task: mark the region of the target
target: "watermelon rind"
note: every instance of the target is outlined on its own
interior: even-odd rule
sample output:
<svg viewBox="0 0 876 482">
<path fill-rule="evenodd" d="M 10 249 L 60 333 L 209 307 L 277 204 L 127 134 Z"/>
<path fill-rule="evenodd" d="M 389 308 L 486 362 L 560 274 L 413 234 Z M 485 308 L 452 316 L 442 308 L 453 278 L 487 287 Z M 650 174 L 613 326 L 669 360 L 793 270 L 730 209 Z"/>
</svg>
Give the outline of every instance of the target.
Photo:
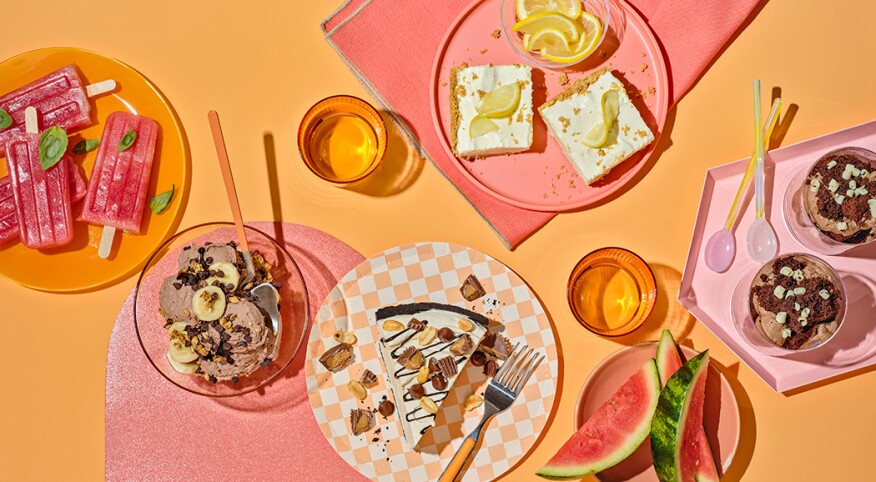
<svg viewBox="0 0 876 482">
<path fill-rule="evenodd" d="M 535 473 L 540 476 L 547 479 L 557 480 L 579 478 L 605 470 L 619 463 L 631 455 L 644 441 L 650 432 L 651 418 L 657 405 L 660 391 L 660 382 L 655 361 L 651 359 L 642 366 L 627 382 L 642 373 L 645 385 L 645 391 L 648 395 L 647 401 L 648 405 L 642 412 L 642 417 L 627 434 L 623 434 L 623 442 L 610 452 L 597 459 L 585 460 L 578 460 L 574 463 L 569 463 L 569 459 L 575 457 L 576 447 L 576 442 L 585 442 L 593 439 L 581 439 L 580 435 L 599 412 L 602 407 L 571 437 L 548 463 Z M 603 407 L 611 403 L 624 387 L 622 386 Z"/>
<path fill-rule="evenodd" d="M 682 365 L 681 359 L 678 350 L 678 348 L 671 333 L 668 329 L 664 329 L 657 348 L 656 361 L 662 387 L 668 380 Z"/>
<path fill-rule="evenodd" d="M 709 354 L 706 350 L 690 360 L 672 375 L 667 382 L 666 386 L 661 392 L 651 426 L 651 440 L 652 458 L 657 475 L 661 482 L 682 482 L 680 470 L 680 463 L 682 436 L 689 414 L 689 408 L 693 393 L 699 379 L 707 375 L 709 363 Z"/>
</svg>

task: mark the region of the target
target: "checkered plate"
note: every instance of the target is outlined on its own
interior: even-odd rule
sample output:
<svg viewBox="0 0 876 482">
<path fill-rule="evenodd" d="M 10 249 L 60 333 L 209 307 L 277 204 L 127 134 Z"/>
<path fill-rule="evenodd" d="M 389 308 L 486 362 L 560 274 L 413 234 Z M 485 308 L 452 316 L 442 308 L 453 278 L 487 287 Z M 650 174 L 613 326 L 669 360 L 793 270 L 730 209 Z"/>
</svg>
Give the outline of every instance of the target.
<svg viewBox="0 0 876 482">
<path fill-rule="evenodd" d="M 377 481 L 436 480 L 464 438 L 480 421 L 483 407 L 466 413 L 461 404 L 472 393 L 483 394 L 487 381 L 480 368 L 469 365 L 463 370 L 437 416 L 436 425 L 422 439 L 419 452 L 412 450 L 403 438 L 398 413 L 386 418 L 376 414 L 378 425 L 370 432 L 357 436 L 351 434 L 349 412 L 355 408 L 373 409 L 384 396 L 392 400 L 377 347 L 378 333 L 374 313 L 381 306 L 428 301 L 465 307 L 504 324 L 504 333 L 513 343 L 522 342 L 543 352 L 548 359 L 535 372 L 511 409 L 493 419 L 483 436 L 483 443 L 462 481 L 484 481 L 498 477 L 516 464 L 538 438 L 554 407 L 559 364 L 552 327 L 538 299 L 521 278 L 500 262 L 473 249 L 446 243 L 417 243 L 391 249 L 364 262 L 344 277 L 327 296 L 314 322 L 308 343 L 305 367 L 310 402 L 316 419 L 328 441 L 347 462 L 365 476 Z M 357 337 L 354 364 L 334 375 L 319 363 L 318 358 L 336 343 L 332 337 L 337 330 L 352 331 Z M 357 401 L 345 388 L 349 380 L 359 378 L 366 368 L 379 375 L 364 402 Z M 466 302 L 459 291 L 462 282 L 474 272 L 488 294 L 475 302 Z"/>
</svg>

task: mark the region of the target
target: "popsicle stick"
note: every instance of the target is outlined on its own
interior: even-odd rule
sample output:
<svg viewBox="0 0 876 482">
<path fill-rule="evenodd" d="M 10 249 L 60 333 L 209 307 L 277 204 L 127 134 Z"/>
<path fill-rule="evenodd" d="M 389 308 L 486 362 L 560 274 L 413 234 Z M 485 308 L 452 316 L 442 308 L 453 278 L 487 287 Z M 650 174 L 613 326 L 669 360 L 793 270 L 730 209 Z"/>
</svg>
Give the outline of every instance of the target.
<svg viewBox="0 0 876 482">
<path fill-rule="evenodd" d="M 250 252 L 246 238 L 242 217 L 234 183 L 218 113 L 212 110 L 208 112 L 208 117 L 221 170 L 227 195 L 229 200 L 233 218 L 242 250 L 246 253 Z"/>
<path fill-rule="evenodd" d="M 25 109 L 25 128 L 27 134 L 38 134 L 38 125 L 37 112 L 35 108 L 31 106 Z"/>
<path fill-rule="evenodd" d="M 99 257 L 103 259 L 107 259 L 111 251 L 112 246 L 116 229 L 115 227 L 109 226 L 104 226 L 103 228 L 100 245 L 99 244 L 98 253 Z"/>
<path fill-rule="evenodd" d="M 87 97 L 94 97 L 111 91 L 115 89 L 117 85 L 116 81 L 110 79 L 106 80 L 85 86 L 85 89 Z"/>
</svg>

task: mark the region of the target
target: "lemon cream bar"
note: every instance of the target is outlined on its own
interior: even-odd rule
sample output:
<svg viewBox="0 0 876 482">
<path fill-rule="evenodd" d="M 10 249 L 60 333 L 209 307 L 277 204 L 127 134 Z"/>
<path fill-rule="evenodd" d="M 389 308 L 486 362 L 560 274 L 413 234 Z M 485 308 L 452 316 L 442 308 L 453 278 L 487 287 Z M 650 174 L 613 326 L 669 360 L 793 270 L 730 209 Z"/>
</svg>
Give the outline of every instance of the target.
<svg viewBox="0 0 876 482">
<path fill-rule="evenodd" d="M 452 149 L 455 155 L 462 158 L 474 158 L 514 153 L 528 150 L 531 146 L 533 135 L 532 91 L 531 68 L 521 64 L 468 66 L 464 64 L 451 70 L 450 80 L 451 134 Z"/>
<path fill-rule="evenodd" d="M 588 184 L 592 184 L 608 174 L 612 169 L 652 142 L 655 137 L 627 94 L 624 84 L 607 68 L 596 71 L 584 79 L 579 80 L 540 107 L 539 111 L 548 128 L 550 134 L 561 146 L 565 154 L 580 175 Z M 613 97 L 612 101 L 607 103 L 605 99 Z M 613 90 L 616 94 L 605 95 Z"/>
</svg>

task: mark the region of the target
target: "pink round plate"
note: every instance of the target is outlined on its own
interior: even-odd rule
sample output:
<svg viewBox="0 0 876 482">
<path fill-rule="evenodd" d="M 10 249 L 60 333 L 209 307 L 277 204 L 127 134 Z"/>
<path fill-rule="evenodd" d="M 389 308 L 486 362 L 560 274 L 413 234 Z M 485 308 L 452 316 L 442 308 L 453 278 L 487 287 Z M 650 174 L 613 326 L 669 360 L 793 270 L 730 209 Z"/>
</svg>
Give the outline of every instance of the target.
<svg viewBox="0 0 876 482">
<path fill-rule="evenodd" d="M 582 180 L 564 155 L 559 145 L 549 137 L 546 124 L 535 114 L 532 150 L 512 155 L 490 157 L 473 161 L 459 159 L 453 164 L 476 185 L 494 197 L 521 208 L 542 211 L 566 211 L 591 205 L 615 193 L 632 180 L 645 165 L 658 140 L 617 167 L 605 178 L 590 187 Z M 571 82 L 586 76 L 595 69 L 608 66 L 627 83 L 629 95 L 658 139 L 669 109 L 669 83 L 661 49 L 649 28 L 637 12 L 621 0 L 610 0 L 612 14 L 608 34 L 595 55 L 564 72 Z M 450 106 L 449 77 L 450 69 L 463 63 L 471 65 L 520 63 L 524 60 L 514 52 L 504 38 L 495 38 L 492 34 L 501 29 L 500 0 L 476 0 L 456 20 L 446 33 L 434 61 L 431 77 L 432 89 L 430 100 L 433 122 L 447 154 L 454 158 L 450 143 Z M 558 82 L 561 72 L 533 66 L 533 103 L 535 109 L 565 88 Z"/>
<path fill-rule="evenodd" d="M 729 382 L 715 364 L 711 362 L 707 378 L 706 399 L 704 410 L 704 426 L 716 460 L 720 460 L 719 469 L 722 474 L 727 472 L 738 446 L 740 435 L 740 413 L 737 401 Z M 656 355 L 657 342 L 647 342 L 618 350 L 600 363 L 592 372 L 582 387 L 576 407 L 575 430 L 579 429 L 584 423 L 619 387 L 627 379 L 649 359 Z M 646 440 L 630 457 L 617 465 L 596 475 L 602 482 L 613 481 L 656 482 L 658 478 L 652 464 L 650 441 Z M 679 346 L 685 361 L 699 353 L 689 347 Z"/>
</svg>

